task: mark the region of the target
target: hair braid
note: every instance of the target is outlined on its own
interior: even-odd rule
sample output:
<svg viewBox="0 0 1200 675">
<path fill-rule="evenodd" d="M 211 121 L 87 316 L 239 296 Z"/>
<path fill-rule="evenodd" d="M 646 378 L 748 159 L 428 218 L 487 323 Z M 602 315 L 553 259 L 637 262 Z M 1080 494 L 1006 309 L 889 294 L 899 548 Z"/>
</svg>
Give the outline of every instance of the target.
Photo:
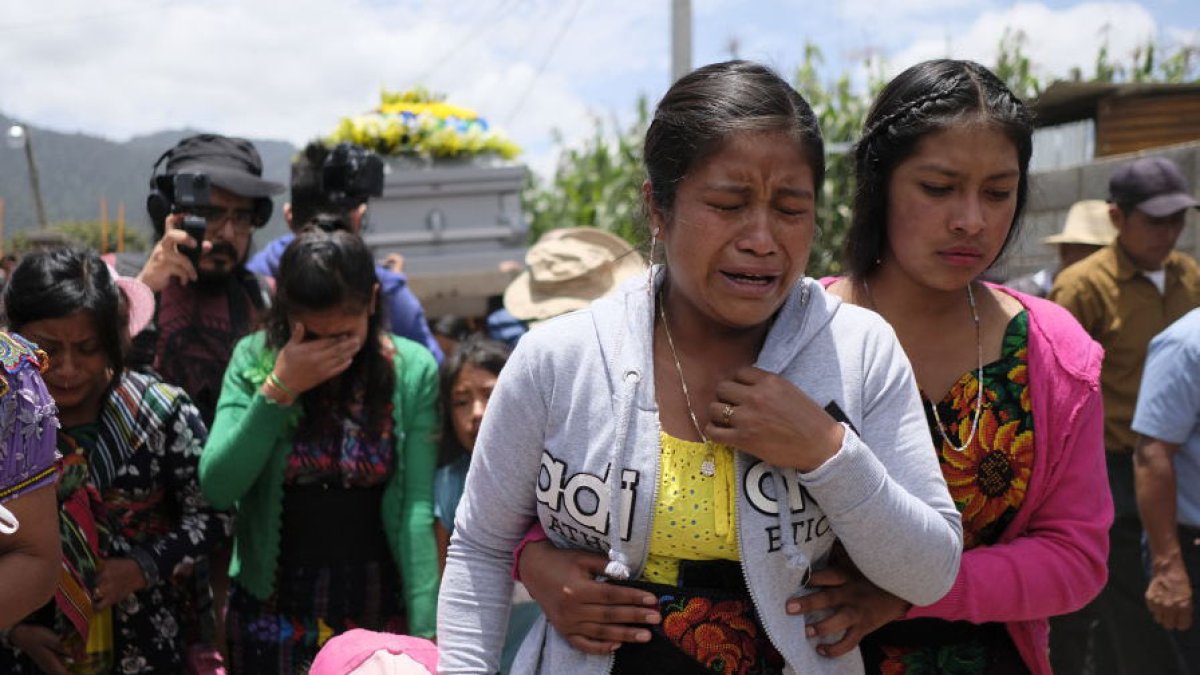
<svg viewBox="0 0 1200 675">
<path fill-rule="evenodd" d="M 866 152 L 871 152 L 873 140 L 899 126 L 905 121 L 912 119 L 920 119 L 926 116 L 944 99 L 951 97 L 962 85 L 964 77 L 960 76 L 947 81 L 936 89 L 926 94 L 913 99 L 893 112 L 883 116 L 863 132 L 856 149 Z"/>
</svg>

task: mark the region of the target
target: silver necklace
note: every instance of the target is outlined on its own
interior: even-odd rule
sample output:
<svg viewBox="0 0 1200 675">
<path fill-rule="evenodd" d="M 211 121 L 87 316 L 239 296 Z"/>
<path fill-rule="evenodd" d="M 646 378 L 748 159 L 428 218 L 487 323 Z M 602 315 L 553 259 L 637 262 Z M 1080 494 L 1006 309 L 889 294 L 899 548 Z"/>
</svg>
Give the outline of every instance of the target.
<svg viewBox="0 0 1200 675">
<path fill-rule="evenodd" d="M 711 442 L 703 432 L 694 411 L 684 374 L 670 331 L 661 289 L 657 296 L 660 317 L 664 327 L 664 331 L 679 379 L 690 419 L 697 433 L 704 443 L 707 454 L 701 465 L 701 473 L 707 477 L 713 477 L 716 472 L 715 458 Z"/>
<path fill-rule="evenodd" d="M 977 393 L 973 418 L 970 434 L 963 446 L 956 446 L 946 431 L 938 412 L 938 402 L 931 400 L 931 405 L 938 430 L 944 440 L 952 449 L 961 454 L 965 452 L 971 445 L 977 433 L 982 410 L 983 396 L 983 361 L 981 331 L 981 325 L 971 283 L 967 287 L 967 294 L 976 333 L 977 351 Z M 867 296 L 873 308 L 878 312 L 879 308 L 875 301 L 868 282 L 864 276 L 862 282 Z"/>
</svg>

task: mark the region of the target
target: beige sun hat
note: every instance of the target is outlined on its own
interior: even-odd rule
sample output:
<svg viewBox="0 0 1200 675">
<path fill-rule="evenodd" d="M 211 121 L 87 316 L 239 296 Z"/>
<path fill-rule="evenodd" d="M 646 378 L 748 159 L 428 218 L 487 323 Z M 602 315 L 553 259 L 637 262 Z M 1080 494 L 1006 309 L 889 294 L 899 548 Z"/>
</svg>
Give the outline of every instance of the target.
<svg viewBox="0 0 1200 675">
<path fill-rule="evenodd" d="M 1103 246 L 1112 242 L 1118 234 L 1111 222 L 1108 203 L 1102 200 L 1082 200 L 1073 204 L 1069 211 L 1062 231 L 1058 234 L 1045 237 L 1042 242 L 1047 245 L 1070 244 L 1083 244 Z"/>
<path fill-rule="evenodd" d="M 586 227 L 557 229 L 547 232 L 529 249 L 525 257 L 526 269 L 507 286 L 504 295 L 504 306 L 512 315 L 524 321 L 541 321 L 584 307 L 617 287 L 624 279 L 646 272 L 645 261 L 626 241 L 604 230 Z"/>
</svg>

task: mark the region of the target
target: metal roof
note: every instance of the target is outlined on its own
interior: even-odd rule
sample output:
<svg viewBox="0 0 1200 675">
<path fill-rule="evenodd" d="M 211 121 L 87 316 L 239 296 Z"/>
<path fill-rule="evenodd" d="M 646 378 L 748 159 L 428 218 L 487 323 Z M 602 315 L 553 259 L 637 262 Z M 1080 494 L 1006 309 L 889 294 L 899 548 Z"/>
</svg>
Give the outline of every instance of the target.
<svg viewBox="0 0 1200 675">
<path fill-rule="evenodd" d="M 1175 84 L 1155 83 L 1120 83 L 1055 81 L 1037 98 L 1028 102 L 1035 114 L 1035 123 L 1039 128 L 1094 118 L 1100 101 L 1113 96 L 1151 96 L 1177 94 L 1200 94 L 1200 83 Z"/>
</svg>

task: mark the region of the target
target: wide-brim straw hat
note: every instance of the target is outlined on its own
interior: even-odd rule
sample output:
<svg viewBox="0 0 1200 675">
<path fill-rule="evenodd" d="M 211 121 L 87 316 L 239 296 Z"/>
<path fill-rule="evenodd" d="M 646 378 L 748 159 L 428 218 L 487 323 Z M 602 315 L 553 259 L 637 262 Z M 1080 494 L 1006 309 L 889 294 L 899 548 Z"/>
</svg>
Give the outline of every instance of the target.
<svg viewBox="0 0 1200 675">
<path fill-rule="evenodd" d="M 1104 246 L 1112 242 L 1118 234 L 1112 223 L 1109 213 L 1109 206 L 1104 200 L 1084 200 L 1075 203 L 1069 210 L 1063 229 L 1060 233 L 1046 237 L 1041 241 L 1047 245 L 1070 244 L 1082 244 Z"/>
<path fill-rule="evenodd" d="M 504 294 L 504 306 L 512 315 L 524 321 L 541 321 L 584 307 L 616 288 L 624 279 L 646 272 L 645 261 L 626 241 L 608 232 L 594 228 L 565 228 L 548 231 L 527 252 L 525 270 L 509 284 Z"/>
</svg>

